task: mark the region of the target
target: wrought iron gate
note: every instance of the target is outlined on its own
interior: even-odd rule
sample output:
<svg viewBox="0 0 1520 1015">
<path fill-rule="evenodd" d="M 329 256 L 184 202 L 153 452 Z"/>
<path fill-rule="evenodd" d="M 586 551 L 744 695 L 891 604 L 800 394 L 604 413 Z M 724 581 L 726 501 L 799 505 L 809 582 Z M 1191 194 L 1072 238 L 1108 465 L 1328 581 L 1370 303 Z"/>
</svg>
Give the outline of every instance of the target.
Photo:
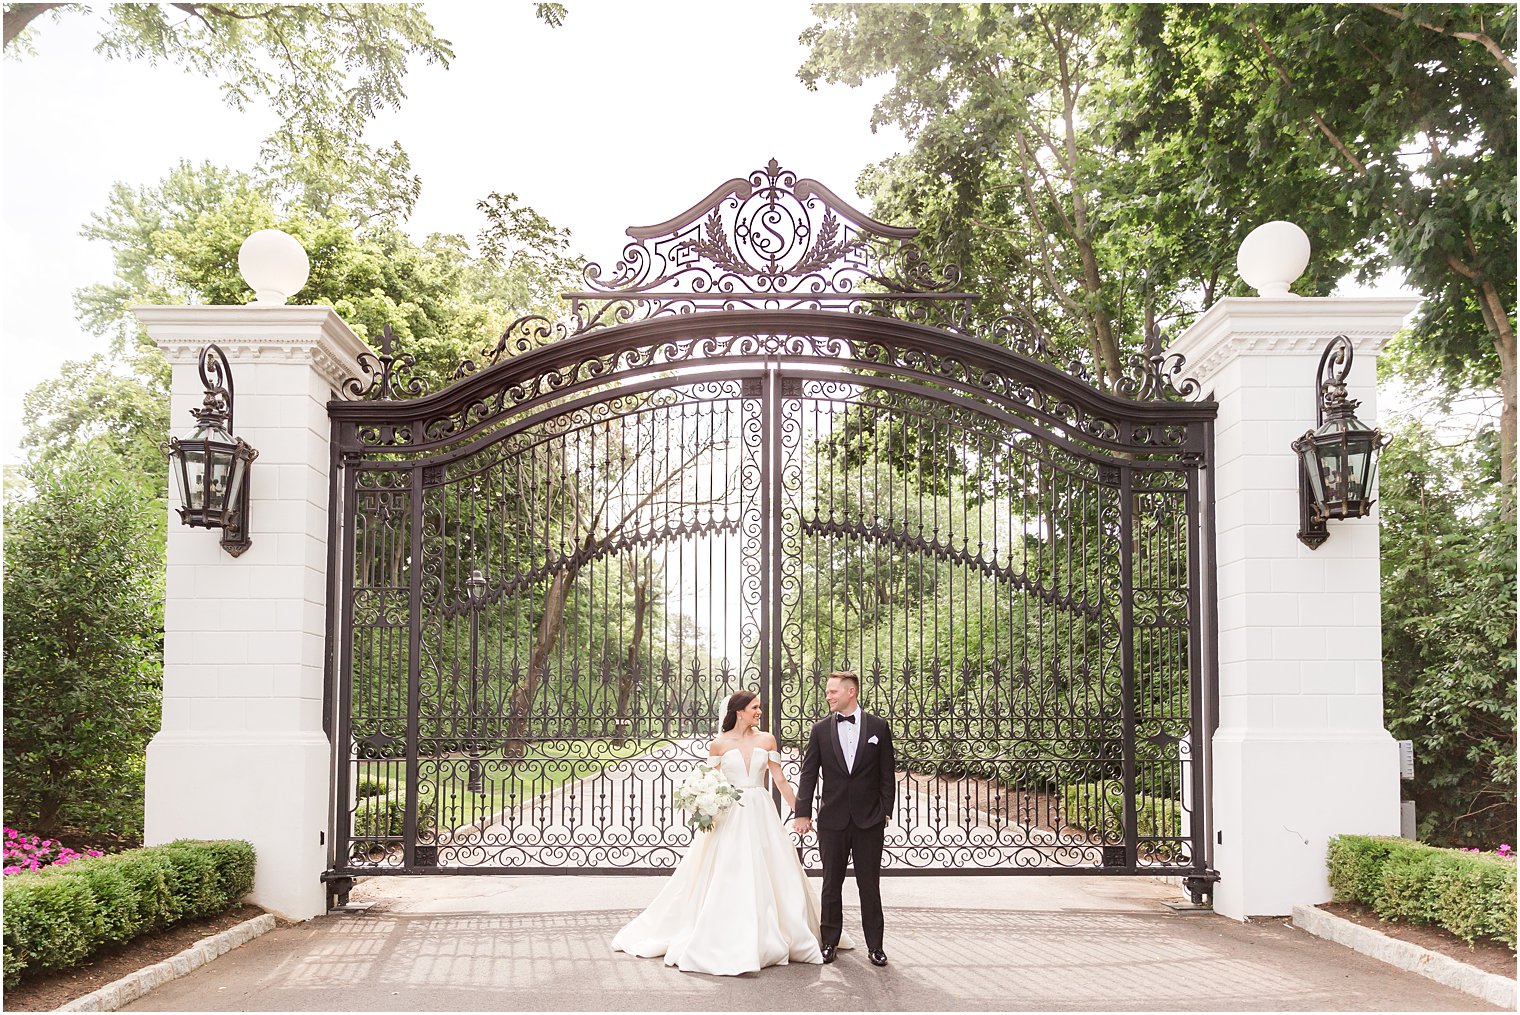
<svg viewBox="0 0 1520 1015">
<path fill-rule="evenodd" d="M 591 264 L 566 322 L 524 319 L 446 389 L 424 396 L 388 339 L 332 413 L 336 469 L 331 710 L 336 783 L 330 877 L 341 891 L 357 875 L 530 871 L 660 872 L 672 867 L 691 838 L 670 792 L 715 736 L 720 702 L 736 688 L 756 689 L 793 774 L 831 669 L 857 670 L 865 707 L 891 722 L 898 744 L 898 808 L 887 834 L 885 873 L 1178 874 L 1199 894 L 1211 879 L 1206 778 L 1214 683 L 1210 464 L 1214 404 L 1196 399 L 1176 357 L 1140 359 L 1115 396 L 1047 363 L 1035 333 L 1014 320 L 976 338 L 959 327 L 971 298 L 922 262 L 909 231 L 878 223 L 773 163 L 661 225 L 636 230 L 611 279 Z"/>
</svg>

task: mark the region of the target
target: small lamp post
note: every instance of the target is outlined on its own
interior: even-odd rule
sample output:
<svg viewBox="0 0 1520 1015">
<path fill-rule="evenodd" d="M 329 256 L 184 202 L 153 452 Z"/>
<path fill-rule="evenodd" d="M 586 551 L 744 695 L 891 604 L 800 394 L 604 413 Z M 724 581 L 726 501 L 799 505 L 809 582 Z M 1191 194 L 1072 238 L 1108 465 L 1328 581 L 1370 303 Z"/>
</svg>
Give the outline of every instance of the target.
<svg viewBox="0 0 1520 1015">
<path fill-rule="evenodd" d="M 212 343 L 201 350 L 198 367 L 206 394 L 202 406 L 192 411 L 198 425 L 186 438 L 171 437 L 164 446 L 180 497 L 179 515 L 185 526 L 222 529 L 221 545 L 230 555 L 239 556 L 253 543 L 248 535 L 249 511 L 249 472 L 258 452 L 233 433 L 233 378 L 224 352 Z"/>
<path fill-rule="evenodd" d="M 1316 377 L 1316 426 L 1291 444 L 1300 461 L 1301 523 L 1297 538 L 1315 550 L 1329 537 L 1326 522 L 1330 519 L 1360 518 L 1369 514 L 1374 501 L 1372 494 L 1378 454 L 1389 438 L 1358 420 L 1354 413 L 1360 402 L 1348 399 L 1346 381 L 1354 356 L 1350 340 L 1344 334 L 1331 339 L 1322 354 Z"/>
</svg>

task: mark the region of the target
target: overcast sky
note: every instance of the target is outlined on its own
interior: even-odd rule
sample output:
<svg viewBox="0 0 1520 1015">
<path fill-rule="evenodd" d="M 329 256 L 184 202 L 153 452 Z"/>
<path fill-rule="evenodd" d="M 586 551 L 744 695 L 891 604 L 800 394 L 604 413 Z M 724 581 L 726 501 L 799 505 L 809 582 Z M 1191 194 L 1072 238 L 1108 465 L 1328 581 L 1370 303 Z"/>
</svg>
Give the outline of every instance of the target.
<svg viewBox="0 0 1520 1015">
<path fill-rule="evenodd" d="M 366 136 L 374 143 L 402 142 L 424 187 L 409 229 L 418 237 L 437 230 L 473 236 L 481 222 L 474 203 L 491 191 L 514 192 L 554 223 L 571 229 L 578 253 L 610 265 L 618 259 L 627 226 L 652 224 L 683 210 L 728 178 L 745 175 L 774 157 L 787 167 L 822 181 L 852 201 L 859 169 L 901 148 L 900 134 L 869 132 L 869 109 L 882 88 L 807 90 L 795 77 L 805 52 L 796 37 L 812 20 L 807 3 L 670 3 L 571 1 L 565 26 L 553 30 L 532 17 L 532 4 L 429 3 L 426 8 L 439 34 L 452 42 L 457 57 L 449 70 L 416 64 L 406 78 L 408 97 L 400 111 L 380 118 Z M 75 288 L 112 277 L 109 251 L 78 236 L 91 213 L 103 209 L 111 184 L 154 185 L 182 158 L 251 170 L 275 119 L 262 108 L 241 114 L 224 106 L 212 82 L 174 69 L 104 60 L 93 52 L 95 19 L 74 15 L 55 25 L 39 18 L 35 57 L 4 61 L 3 271 L 3 460 L 17 461 L 21 397 L 68 359 L 84 358 L 108 345 L 78 327 L 71 302 Z"/>
</svg>

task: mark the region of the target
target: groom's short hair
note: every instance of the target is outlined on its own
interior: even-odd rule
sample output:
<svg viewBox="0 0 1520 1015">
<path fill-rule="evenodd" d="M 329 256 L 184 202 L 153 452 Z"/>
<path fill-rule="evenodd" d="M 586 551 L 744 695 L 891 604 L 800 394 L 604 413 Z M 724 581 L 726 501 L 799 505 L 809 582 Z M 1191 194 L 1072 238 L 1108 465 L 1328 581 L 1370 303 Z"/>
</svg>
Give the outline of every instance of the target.
<svg viewBox="0 0 1520 1015">
<path fill-rule="evenodd" d="M 840 670 L 842 671 L 834 671 L 829 674 L 829 679 L 838 679 L 852 684 L 858 692 L 859 690 L 859 680 L 856 672 Z"/>
</svg>

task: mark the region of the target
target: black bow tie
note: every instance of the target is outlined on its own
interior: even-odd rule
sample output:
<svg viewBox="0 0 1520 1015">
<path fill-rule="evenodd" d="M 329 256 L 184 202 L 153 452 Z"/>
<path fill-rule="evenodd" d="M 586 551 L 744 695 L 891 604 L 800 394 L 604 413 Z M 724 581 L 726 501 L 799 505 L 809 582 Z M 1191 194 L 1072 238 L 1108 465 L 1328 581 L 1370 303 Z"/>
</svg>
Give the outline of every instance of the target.
<svg viewBox="0 0 1520 1015">
<path fill-rule="evenodd" d="M 844 722 L 855 723 L 857 718 L 852 714 L 848 715 L 842 714 L 836 714 L 836 721 L 842 723 Z"/>
</svg>

